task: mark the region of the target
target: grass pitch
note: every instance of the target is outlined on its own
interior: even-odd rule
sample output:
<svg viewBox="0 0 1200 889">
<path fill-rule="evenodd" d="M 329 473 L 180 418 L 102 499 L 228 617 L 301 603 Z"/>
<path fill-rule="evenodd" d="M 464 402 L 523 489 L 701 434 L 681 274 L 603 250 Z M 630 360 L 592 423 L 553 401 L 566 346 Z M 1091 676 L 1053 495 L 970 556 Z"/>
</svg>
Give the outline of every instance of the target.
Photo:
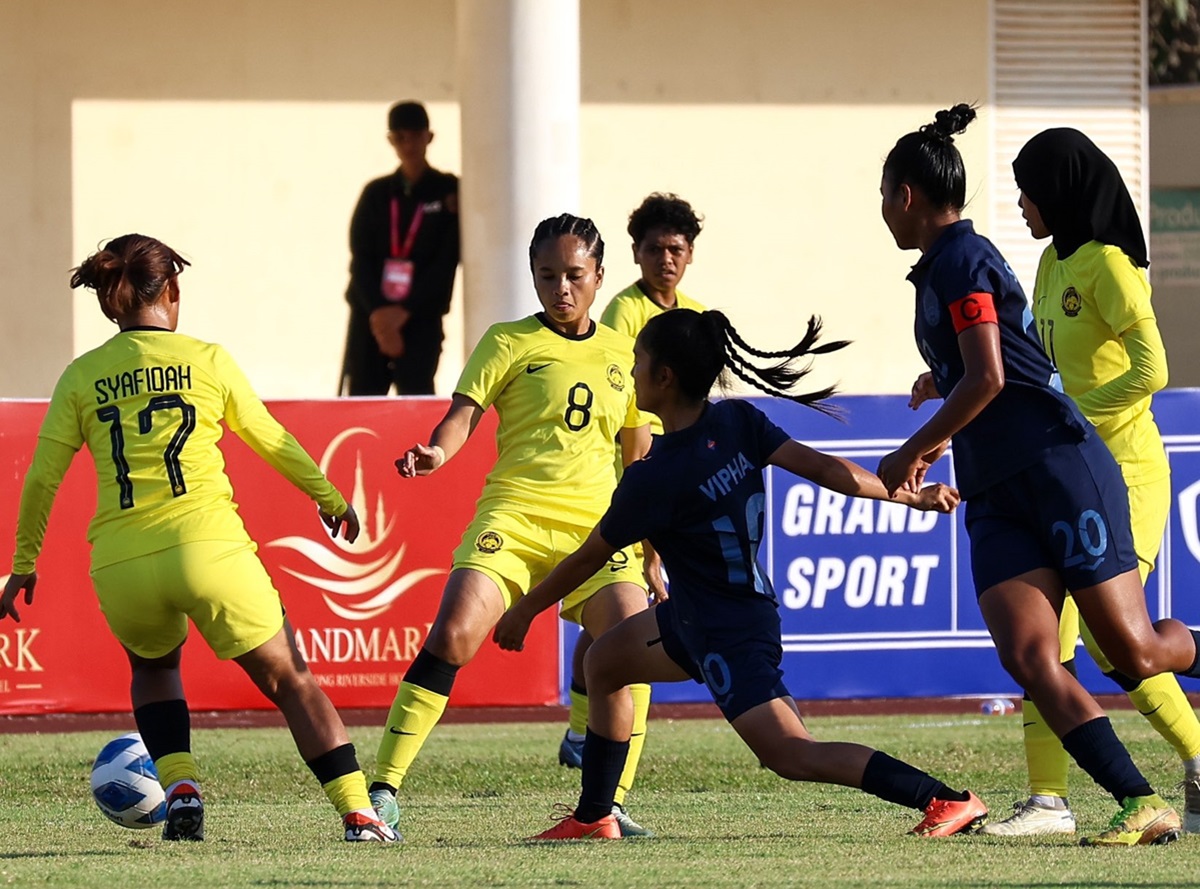
<svg viewBox="0 0 1200 889">
<path fill-rule="evenodd" d="M 923 840 L 905 835 L 920 815 L 844 788 L 787 783 L 762 768 L 723 721 L 652 721 L 638 785 L 627 802 L 632 816 L 659 834 L 652 840 L 526 845 L 520 839 L 545 828 L 552 803 L 576 800 L 578 773 L 556 766 L 559 724 L 445 725 L 435 731 L 401 793 L 406 844 L 386 847 L 343 843 L 338 821 L 283 729 L 197 730 L 192 743 L 205 776 L 208 839 L 203 843 L 163 843 L 155 830 L 127 831 L 104 820 L 90 799 L 90 760 L 113 732 L 0 736 L 0 885 L 123 888 L 147 886 L 354 887 L 437 886 L 803 886 L 962 887 L 1005 886 L 1194 886 L 1200 883 L 1200 837 L 1187 837 L 1171 846 L 1130 849 L 1082 848 L 1070 837 L 1011 840 L 981 837 Z M 815 718 L 808 722 L 817 737 L 868 743 L 981 795 L 996 817 L 1005 817 L 1025 786 L 1019 715 L 989 718 L 931 716 Z M 1118 712 L 1113 721 L 1148 778 L 1179 807 L 1181 767 L 1170 748 L 1135 713 Z M 1117 807 L 1074 766 L 1071 801 L 1083 833 L 1102 829 Z M 372 759 L 378 730 L 358 727 L 351 733 L 364 761 Z"/>
</svg>

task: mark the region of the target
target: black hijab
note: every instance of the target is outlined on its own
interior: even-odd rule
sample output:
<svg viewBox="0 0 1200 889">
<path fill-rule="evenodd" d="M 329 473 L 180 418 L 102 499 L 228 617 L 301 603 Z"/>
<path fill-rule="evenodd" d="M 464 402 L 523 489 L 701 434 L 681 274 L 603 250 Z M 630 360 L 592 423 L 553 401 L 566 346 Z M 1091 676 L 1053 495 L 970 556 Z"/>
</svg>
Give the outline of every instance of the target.
<svg viewBox="0 0 1200 889">
<path fill-rule="evenodd" d="M 1134 205 L 1115 163 L 1083 133 L 1071 128 L 1053 128 L 1041 132 L 1026 143 L 1012 164 L 1017 186 L 1037 207 L 1052 238 L 1059 260 L 1065 260 L 1085 244 L 1093 240 L 1118 247 L 1124 251 L 1137 266 L 1144 268 L 1149 265 L 1144 234 Z"/>
</svg>

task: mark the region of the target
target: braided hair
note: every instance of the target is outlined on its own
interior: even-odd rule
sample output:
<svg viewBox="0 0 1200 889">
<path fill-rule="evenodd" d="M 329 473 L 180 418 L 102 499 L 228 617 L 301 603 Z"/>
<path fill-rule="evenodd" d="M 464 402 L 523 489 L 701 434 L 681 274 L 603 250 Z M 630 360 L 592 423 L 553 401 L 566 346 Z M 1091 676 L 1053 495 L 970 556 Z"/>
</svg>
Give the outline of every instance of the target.
<svg viewBox="0 0 1200 889">
<path fill-rule="evenodd" d="M 587 254 L 595 260 L 597 268 L 603 265 L 604 251 L 604 242 L 597 228 L 591 219 L 564 213 L 558 216 L 542 220 L 536 227 L 532 237 L 529 249 L 531 268 L 538 249 L 543 243 L 568 235 L 576 236 L 587 248 Z"/>
<path fill-rule="evenodd" d="M 966 184 L 965 167 L 960 153 L 954 143 L 954 136 L 963 132 L 976 116 L 974 107 L 961 103 L 946 110 L 938 111 L 933 122 L 922 126 L 916 131 L 901 137 L 884 160 L 883 173 L 896 186 L 906 183 L 921 190 L 935 208 L 959 211 L 965 206 Z"/>
<path fill-rule="evenodd" d="M 824 402 L 837 391 L 835 385 L 808 393 L 792 393 L 792 388 L 811 370 L 811 363 L 799 367 L 795 362 L 805 357 L 837 351 L 848 345 L 848 340 L 817 345 L 821 330 L 821 320 L 815 316 L 810 318 L 805 336 L 791 348 L 778 351 L 764 351 L 749 345 L 721 311 L 698 312 L 681 308 L 658 315 L 648 321 L 639 335 L 638 341 L 655 366 L 668 366 L 674 372 L 681 391 L 688 398 L 699 400 L 706 398 L 716 382 L 725 388 L 727 374 L 731 374 L 761 392 L 793 401 L 832 416 L 840 415 L 839 408 Z M 754 363 L 755 358 L 775 362 L 765 366 Z"/>
</svg>

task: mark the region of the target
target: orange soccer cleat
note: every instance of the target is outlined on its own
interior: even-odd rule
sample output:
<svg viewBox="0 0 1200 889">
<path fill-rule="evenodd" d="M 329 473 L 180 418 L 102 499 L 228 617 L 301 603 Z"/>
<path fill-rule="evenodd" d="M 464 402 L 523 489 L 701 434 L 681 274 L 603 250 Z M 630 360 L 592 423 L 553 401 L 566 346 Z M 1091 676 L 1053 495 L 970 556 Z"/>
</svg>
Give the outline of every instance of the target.
<svg viewBox="0 0 1200 889">
<path fill-rule="evenodd" d="M 557 818 L 558 823 L 544 832 L 528 838 L 529 841 L 555 841 L 589 839 L 622 839 L 622 833 L 616 817 L 609 813 L 593 823 L 585 823 L 576 819 L 573 811 L 562 805 L 553 817 Z"/>
<path fill-rule="evenodd" d="M 939 837 L 972 832 L 979 828 L 987 819 L 988 809 L 974 794 L 968 791 L 968 799 L 963 801 L 934 798 L 924 810 L 924 819 L 909 832 L 924 837 Z"/>
</svg>

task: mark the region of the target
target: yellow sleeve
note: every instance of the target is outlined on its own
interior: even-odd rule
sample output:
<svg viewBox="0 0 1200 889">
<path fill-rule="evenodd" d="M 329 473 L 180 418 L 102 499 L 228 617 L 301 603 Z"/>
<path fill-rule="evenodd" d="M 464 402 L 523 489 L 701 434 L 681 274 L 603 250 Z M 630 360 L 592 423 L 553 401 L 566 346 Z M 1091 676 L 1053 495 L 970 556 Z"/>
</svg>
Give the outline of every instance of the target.
<svg viewBox="0 0 1200 889">
<path fill-rule="evenodd" d="M 1120 336 L 1139 321 L 1155 318 L 1150 299 L 1151 289 L 1144 271 L 1135 265 L 1123 251 L 1114 247 L 1104 247 L 1092 268 L 1094 275 L 1092 290 L 1100 314 L 1113 333 Z"/>
<path fill-rule="evenodd" d="M 494 325 L 484 335 L 467 360 L 454 392 L 469 398 L 486 411 L 493 403 L 510 380 L 513 363 L 512 346 L 509 337 Z"/>
<path fill-rule="evenodd" d="M 15 551 L 12 570 L 13 574 L 28 574 L 34 571 L 36 561 L 42 546 L 50 512 L 59 486 L 77 450 L 69 445 L 54 439 L 39 436 L 32 461 L 24 481 L 19 508 Z"/>
<path fill-rule="evenodd" d="M 281 475 L 312 499 L 328 514 L 340 516 L 348 509 L 345 499 L 328 480 L 311 457 L 296 440 L 270 413 L 255 393 L 241 370 L 226 352 L 218 347 L 214 359 L 220 379 L 226 387 L 225 420 L 230 429 Z"/>
<path fill-rule="evenodd" d="M 1126 371 L 1104 384 L 1082 394 L 1076 401 L 1085 416 L 1097 424 L 1128 409 L 1166 386 L 1168 377 L 1165 349 L 1155 319 L 1151 317 L 1137 321 L 1120 335 L 1131 365 Z"/>
<path fill-rule="evenodd" d="M 633 317 L 633 313 L 624 309 L 628 301 L 618 296 L 613 298 L 606 307 L 601 317 L 601 323 L 631 338 L 635 338 L 640 331 L 641 326 L 640 319 Z"/>
<path fill-rule="evenodd" d="M 650 424 L 653 418 L 653 415 L 639 411 L 636 405 L 636 398 L 630 398 L 627 410 L 626 418 L 622 428 L 636 428 Z"/>
</svg>

